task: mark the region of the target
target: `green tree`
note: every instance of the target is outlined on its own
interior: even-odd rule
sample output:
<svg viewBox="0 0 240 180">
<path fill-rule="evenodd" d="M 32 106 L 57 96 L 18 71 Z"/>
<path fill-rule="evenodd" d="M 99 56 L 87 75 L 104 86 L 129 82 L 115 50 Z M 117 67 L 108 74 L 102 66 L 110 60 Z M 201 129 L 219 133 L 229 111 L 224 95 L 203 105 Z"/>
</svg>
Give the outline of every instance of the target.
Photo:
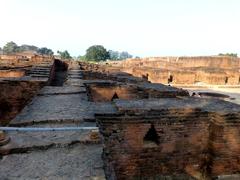
<svg viewBox="0 0 240 180">
<path fill-rule="evenodd" d="M 54 53 L 52 50 L 45 47 L 38 49 L 37 52 L 38 54 L 45 55 L 53 55 Z"/>
<path fill-rule="evenodd" d="M 85 55 L 81 56 L 80 54 L 77 58 L 77 60 L 82 61 L 86 61 L 86 59 Z"/>
<path fill-rule="evenodd" d="M 102 45 L 95 45 L 90 47 L 86 50 L 86 54 L 85 56 L 86 60 L 91 61 L 89 60 L 97 61 L 106 60 L 110 58 L 109 53 Z"/>
<path fill-rule="evenodd" d="M 124 60 L 122 59 L 132 58 L 133 56 L 127 52 L 125 51 L 124 51 L 120 53 L 120 55 L 119 59 Z"/>
<path fill-rule="evenodd" d="M 61 57 L 61 59 L 71 59 L 72 58 L 67 50 L 66 50 L 62 52 L 61 51 L 57 51 L 57 52 Z"/>
<path fill-rule="evenodd" d="M 110 50 L 109 51 L 110 59 L 113 60 L 121 60 L 129 58 L 132 58 L 133 56 L 127 52 L 125 51 L 121 52 Z"/>
<path fill-rule="evenodd" d="M 8 54 L 13 54 L 19 51 L 19 48 L 17 44 L 11 41 L 12 42 L 8 42 L 3 48 L 3 53 Z"/>
<path fill-rule="evenodd" d="M 109 55 L 111 60 L 119 60 L 119 55 L 121 54 L 117 51 L 109 50 Z"/>
<path fill-rule="evenodd" d="M 238 54 L 236 53 L 224 53 L 226 54 L 220 53 L 219 56 L 223 56 L 234 57 L 238 57 Z"/>
<path fill-rule="evenodd" d="M 20 46 L 19 45 L 19 50 L 20 52 L 25 51 L 36 51 L 37 52 L 39 48 L 35 46 L 31 45 L 27 45 L 25 44 Z"/>
</svg>

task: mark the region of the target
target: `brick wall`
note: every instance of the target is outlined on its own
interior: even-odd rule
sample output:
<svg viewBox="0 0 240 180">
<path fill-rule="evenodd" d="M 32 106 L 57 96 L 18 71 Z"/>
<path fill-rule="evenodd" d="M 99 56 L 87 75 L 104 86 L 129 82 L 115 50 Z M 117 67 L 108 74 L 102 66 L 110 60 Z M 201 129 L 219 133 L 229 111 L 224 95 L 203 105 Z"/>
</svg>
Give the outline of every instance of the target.
<svg viewBox="0 0 240 180">
<path fill-rule="evenodd" d="M 156 113 L 143 116 L 126 115 L 107 117 L 98 117 L 97 121 L 102 135 L 104 145 L 103 154 L 106 175 L 108 179 L 156 179 L 160 177 L 164 178 L 176 176 L 179 179 L 189 179 L 193 178 L 198 179 L 211 178 L 222 175 L 237 174 L 240 170 L 239 160 L 240 148 L 240 135 L 239 131 L 240 125 L 240 119 L 239 115 L 229 116 L 220 116 L 215 113 L 207 113 L 200 110 L 186 111 L 176 110 L 178 111 L 163 111 L 156 115 Z M 156 131 L 159 141 L 154 140 L 150 141 L 145 139 L 147 133 L 153 126 Z"/>
<path fill-rule="evenodd" d="M 34 96 L 38 91 L 38 90 L 44 86 L 45 82 L 37 81 L 36 82 L 32 81 L 0 81 L 0 123 L 1 125 L 5 125 L 9 123 L 21 110 Z"/>
<path fill-rule="evenodd" d="M 148 75 L 148 80 L 154 83 L 162 83 L 167 84 L 171 74 L 173 78 L 172 84 L 193 84 L 197 82 L 201 82 L 209 84 L 220 85 L 236 85 L 240 84 L 240 80 L 239 79 L 240 75 L 239 71 L 240 65 L 240 58 L 224 57 L 217 56 L 215 57 L 158 57 L 154 58 L 134 59 L 129 59 L 118 63 L 115 66 L 121 67 L 121 71 L 126 71 L 137 77 L 142 77 Z M 226 82 L 226 78 L 229 80 Z"/>
</svg>

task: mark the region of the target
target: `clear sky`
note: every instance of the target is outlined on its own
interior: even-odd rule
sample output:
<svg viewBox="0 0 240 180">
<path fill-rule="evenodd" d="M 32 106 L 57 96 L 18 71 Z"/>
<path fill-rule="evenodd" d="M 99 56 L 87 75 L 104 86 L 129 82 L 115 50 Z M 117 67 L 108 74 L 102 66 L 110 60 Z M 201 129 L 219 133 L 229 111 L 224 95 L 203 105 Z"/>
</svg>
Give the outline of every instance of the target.
<svg viewBox="0 0 240 180">
<path fill-rule="evenodd" d="M 15 41 L 18 45 L 25 44 L 35 45 L 40 47 L 47 46 L 55 51 L 67 49 L 72 55 L 83 55 L 88 47 L 92 45 L 99 44 L 103 45 L 108 49 L 123 51 L 124 50 L 136 56 L 157 56 L 172 55 L 176 56 L 185 55 L 214 55 L 220 53 L 230 52 L 240 54 L 240 0 L 0 0 L 0 47 L 9 41 Z"/>
</svg>

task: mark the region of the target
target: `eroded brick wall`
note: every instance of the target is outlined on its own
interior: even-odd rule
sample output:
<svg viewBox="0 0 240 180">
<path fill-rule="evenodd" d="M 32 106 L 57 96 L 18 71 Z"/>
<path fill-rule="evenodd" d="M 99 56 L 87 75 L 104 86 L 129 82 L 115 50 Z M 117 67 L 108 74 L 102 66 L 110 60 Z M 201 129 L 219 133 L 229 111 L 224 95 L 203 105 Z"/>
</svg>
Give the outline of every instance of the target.
<svg viewBox="0 0 240 180">
<path fill-rule="evenodd" d="M 216 115 L 213 122 L 211 122 L 210 127 L 210 145 L 209 150 L 212 154 L 211 171 L 212 176 L 223 175 L 224 173 L 227 174 L 239 174 L 240 168 L 240 157 L 239 159 L 240 151 L 240 135 L 239 128 L 240 130 L 240 125 L 239 121 L 240 117 L 239 115 L 232 115 L 222 116 Z"/>
<path fill-rule="evenodd" d="M 226 116 L 220 116 L 213 113 L 208 113 L 197 110 L 196 111 L 176 112 L 164 112 L 157 118 L 152 117 L 157 115 L 148 115 L 144 117 L 125 116 L 121 117 L 109 117 L 106 119 L 102 118 L 98 119 L 98 123 L 100 131 L 103 136 L 104 147 L 103 154 L 104 163 L 107 179 L 156 179 L 160 177 L 164 178 L 177 176 L 177 178 L 189 179 L 193 178 L 197 179 L 212 178 L 222 175 L 238 174 L 240 170 L 239 160 L 240 148 L 240 135 L 239 131 L 240 123 L 235 121 L 240 119 L 239 115 L 235 116 L 228 115 Z M 144 139 L 149 130 L 153 126 L 158 136 L 158 144 L 154 140 L 150 143 Z"/>
<path fill-rule="evenodd" d="M 11 77 L 9 78 L 16 77 L 23 77 L 25 75 L 25 71 L 21 70 L 0 70 L 0 78 L 6 78 Z"/>
<path fill-rule="evenodd" d="M 139 67 L 143 67 L 164 68 L 176 68 L 205 67 L 217 68 L 228 69 L 237 68 L 235 67 L 240 68 L 240 58 L 227 57 L 223 56 L 201 56 L 197 57 L 158 57 L 152 58 L 134 59 L 130 59 L 125 61 L 119 62 L 125 67 L 134 67 L 132 66 Z"/>
<path fill-rule="evenodd" d="M 9 123 L 21 110 L 26 104 L 30 99 L 34 97 L 35 96 L 39 89 L 43 87 L 45 83 L 40 81 L 35 81 L 37 82 L 31 81 L 0 81 L 0 123 L 1 125 L 5 125 Z"/>
<path fill-rule="evenodd" d="M 181 84 L 194 84 L 200 82 L 208 84 L 225 85 L 240 85 L 240 75 L 239 71 L 240 67 L 240 58 L 224 57 L 218 57 L 162 57 L 154 58 L 134 59 L 130 59 L 113 64 L 115 66 L 120 67 L 121 71 L 125 72 L 129 72 L 135 76 L 138 77 L 148 76 L 148 80 L 154 83 L 161 83 L 168 84 L 166 83 Z M 172 75 L 173 79 L 170 83 L 169 79 Z"/>
<path fill-rule="evenodd" d="M 137 87 L 132 87 L 116 85 L 106 85 L 108 86 L 100 85 L 101 86 L 93 85 L 89 85 L 88 87 L 90 99 L 95 102 L 107 102 L 112 101 L 115 99 L 126 99 L 124 100 L 139 99 L 148 98 L 148 94 L 143 92 L 143 91 L 138 90 Z"/>
<path fill-rule="evenodd" d="M 96 102 L 109 102 L 115 100 L 113 99 L 132 100 L 140 99 L 159 98 L 172 98 L 181 97 L 185 96 L 186 97 L 190 95 L 187 91 L 171 87 L 167 87 L 165 85 L 163 89 L 162 85 L 155 84 L 158 86 L 154 87 L 151 87 L 151 83 L 146 83 L 142 86 L 137 84 L 125 85 L 127 84 L 118 83 L 114 82 L 116 83 L 98 83 L 94 84 L 94 83 L 87 85 L 88 92 L 90 100 Z"/>
<path fill-rule="evenodd" d="M 51 63 L 54 59 L 54 57 L 52 56 L 38 55 L 34 55 L 34 54 L 30 56 L 20 55 L 0 55 L 0 66 L 11 67 L 24 67 L 29 66 L 38 65 L 44 62 Z"/>
</svg>

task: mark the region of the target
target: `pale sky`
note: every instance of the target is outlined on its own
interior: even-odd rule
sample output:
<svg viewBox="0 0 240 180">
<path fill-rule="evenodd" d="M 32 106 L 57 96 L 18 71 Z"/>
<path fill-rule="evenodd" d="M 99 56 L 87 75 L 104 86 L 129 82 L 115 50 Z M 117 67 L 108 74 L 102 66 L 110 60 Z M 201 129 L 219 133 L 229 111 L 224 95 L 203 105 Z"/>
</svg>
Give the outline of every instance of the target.
<svg viewBox="0 0 240 180">
<path fill-rule="evenodd" d="M 73 56 L 84 55 L 87 48 L 92 45 L 98 44 L 103 45 L 108 49 L 123 51 L 127 51 L 136 56 L 159 56 L 204 55 L 213 55 L 228 52 L 240 54 L 240 0 L 0 0 L 0 46 L 2 47 L 6 42 L 13 41 L 19 45 L 24 44 L 35 45 L 39 47 L 47 47 L 52 49 L 56 52 L 58 50 L 68 50 Z"/>
</svg>

